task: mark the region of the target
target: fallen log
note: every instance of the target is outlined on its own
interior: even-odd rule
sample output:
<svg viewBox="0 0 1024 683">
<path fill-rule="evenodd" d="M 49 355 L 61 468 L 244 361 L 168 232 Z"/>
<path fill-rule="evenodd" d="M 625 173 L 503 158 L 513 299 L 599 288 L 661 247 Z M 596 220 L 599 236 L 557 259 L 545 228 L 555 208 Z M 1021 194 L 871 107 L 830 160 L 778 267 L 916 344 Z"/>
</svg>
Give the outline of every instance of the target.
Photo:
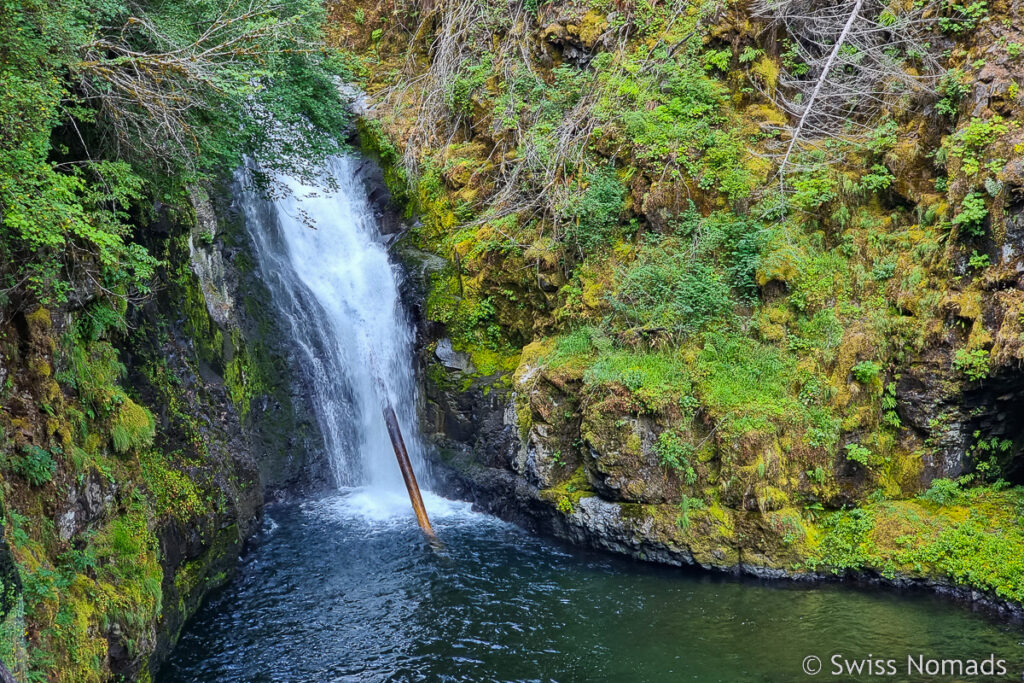
<svg viewBox="0 0 1024 683">
<path fill-rule="evenodd" d="M 383 412 L 386 425 L 409 495 L 418 523 L 421 528 L 432 543 L 437 543 L 437 538 L 433 531 L 427 515 L 414 472 L 409 458 L 396 415 L 389 401 L 385 397 L 383 407 Z"/>
</svg>

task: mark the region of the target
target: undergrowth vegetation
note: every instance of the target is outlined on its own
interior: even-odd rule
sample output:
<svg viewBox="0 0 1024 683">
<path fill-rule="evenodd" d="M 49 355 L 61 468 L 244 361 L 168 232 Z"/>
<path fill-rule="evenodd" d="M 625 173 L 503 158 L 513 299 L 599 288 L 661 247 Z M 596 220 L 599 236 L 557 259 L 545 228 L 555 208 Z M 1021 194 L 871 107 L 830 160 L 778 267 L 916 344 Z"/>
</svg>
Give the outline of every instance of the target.
<svg viewBox="0 0 1024 683">
<path fill-rule="evenodd" d="M 195 216 L 195 205 L 214 184 L 226 182 L 246 157 L 262 160 L 255 182 L 270 191 L 272 171 L 311 176 L 319 161 L 345 147 L 339 135 L 350 120 L 336 85 L 350 73 L 348 59 L 323 45 L 324 6 L 317 0 L 167 2 L 144 0 L 0 1 L 0 288 L 0 514 L 3 518 L 5 563 L 24 589 L 4 604 L 0 642 L 5 664 L 26 681 L 97 681 L 115 678 L 147 679 L 159 633 L 187 609 L 175 600 L 192 600 L 213 581 L 203 573 L 211 558 L 196 558 L 190 585 L 197 595 L 164 595 L 164 555 L 157 537 L 170 526 L 190 530 L 199 549 L 238 542 L 238 529 L 232 523 L 206 530 L 202 525 L 227 518 L 238 495 L 228 457 L 218 462 L 212 445 L 222 438 L 194 416 L 207 398 L 173 383 L 190 359 L 178 357 L 175 372 L 140 354 L 169 343 L 167 325 L 147 303 L 191 276 L 187 253 L 170 244 Z M 232 399 L 253 389 L 237 373 L 246 356 L 233 357 Z M 221 342 L 191 330 L 196 348 L 224 348 Z M 201 291 L 195 298 L 204 316 L 206 310 Z"/>
<path fill-rule="evenodd" d="M 535 378 L 538 371 L 578 402 L 579 453 L 629 452 L 636 472 L 656 462 L 685 504 L 679 533 L 730 527 L 723 521 L 753 510 L 768 517 L 786 551 L 816 558 L 802 567 L 914 570 L 970 583 L 1017 601 L 1013 579 L 968 575 L 962 566 L 995 552 L 984 539 L 993 517 L 956 523 L 926 502 L 912 502 L 927 528 L 913 549 L 888 541 L 871 549 L 871 533 L 887 512 L 922 493 L 951 457 L 961 457 L 979 501 L 1008 500 L 1017 493 L 989 491 L 1014 467 L 1020 441 L 980 430 L 956 456 L 949 451 L 964 421 L 980 420 L 986 409 L 920 410 L 908 400 L 954 404 L 997 374 L 996 364 L 1019 356 L 1020 301 L 1007 294 L 993 310 L 989 292 L 1000 286 L 997 246 L 1005 236 L 1010 183 L 1021 184 L 1009 160 L 1022 151 L 1016 81 L 996 70 L 1000 93 L 968 112 L 973 78 L 987 67 L 983 48 L 957 42 L 990 20 L 987 6 L 918 3 L 912 8 L 867 6 L 855 30 L 898 34 L 899 40 L 844 45 L 808 127 L 800 114 L 830 50 L 794 43 L 805 29 L 766 10 L 757 26 L 738 4 L 630 1 L 613 3 L 471 3 L 454 12 L 401 1 L 390 15 L 363 16 L 378 32 L 372 54 L 341 16 L 334 39 L 362 54 L 375 110 L 363 127 L 365 145 L 385 162 L 390 183 L 422 221 L 409 240 L 449 261 L 430 283 L 426 313 L 474 363 L 478 378 L 515 371 L 518 392 L 552 392 Z M 519 412 L 523 435 L 542 417 Z M 850 90 L 869 81 L 874 98 Z M 593 414 L 602 410 L 620 417 L 603 423 Z M 621 432 L 630 424 L 638 426 L 622 447 Z M 1000 36 L 1013 24 L 1001 16 Z"/>
</svg>

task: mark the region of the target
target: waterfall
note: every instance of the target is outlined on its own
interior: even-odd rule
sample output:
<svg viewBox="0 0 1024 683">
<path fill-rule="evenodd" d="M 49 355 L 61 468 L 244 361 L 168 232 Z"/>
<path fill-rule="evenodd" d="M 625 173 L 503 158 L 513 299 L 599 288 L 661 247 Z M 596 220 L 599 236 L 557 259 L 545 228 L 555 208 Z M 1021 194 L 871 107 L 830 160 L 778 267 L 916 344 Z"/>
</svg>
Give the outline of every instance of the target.
<svg viewBox="0 0 1024 683">
<path fill-rule="evenodd" d="M 318 188 L 289 177 L 277 178 L 288 190 L 272 200 L 250 191 L 241 196 L 246 228 L 254 243 L 259 272 L 270 291 L 273 305 L 293 338 L 303 370 L 309 378 L 316 417 L 323 434 L 336 484 L 340 487 L 364 486 L 409 507 L 381 411 L 381 392 L 385 392 L 396 410 L 415 469 L 423 474 L 422 447 L 415 421 L 416 388 L 412 367 L 412 329 L 399 299 L 399 274 L 383 244 L 354 159 L 345 157 L 329 160 Z"/>
</svg>

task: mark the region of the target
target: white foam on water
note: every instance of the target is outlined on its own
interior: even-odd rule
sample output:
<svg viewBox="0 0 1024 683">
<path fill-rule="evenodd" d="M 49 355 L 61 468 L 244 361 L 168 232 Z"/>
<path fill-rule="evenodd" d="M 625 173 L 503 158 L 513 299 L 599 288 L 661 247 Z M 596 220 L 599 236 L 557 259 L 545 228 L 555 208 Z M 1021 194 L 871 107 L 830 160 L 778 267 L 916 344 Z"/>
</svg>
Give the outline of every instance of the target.
<svg viewBox="0 0 1024 683">
<path fill-rule="evenodd" d="M 357 520 L 372 526 L 387 526 L 393 524 L 406 526 L 410 523 L 415 524 L 415 518 L 407 493 L 375 487 L 356 487 L 339 490 L 338 494 L 307 502 L 302 508 L 308 513 L 331 519 Z M 440 523 L 456 521 L 478 522 L 491 519 L 488 515 L 472 511 L 471 503 L 449 500 L 429 491 L 423 491 L 424 506 L 431 521 Z"/>
</svg>

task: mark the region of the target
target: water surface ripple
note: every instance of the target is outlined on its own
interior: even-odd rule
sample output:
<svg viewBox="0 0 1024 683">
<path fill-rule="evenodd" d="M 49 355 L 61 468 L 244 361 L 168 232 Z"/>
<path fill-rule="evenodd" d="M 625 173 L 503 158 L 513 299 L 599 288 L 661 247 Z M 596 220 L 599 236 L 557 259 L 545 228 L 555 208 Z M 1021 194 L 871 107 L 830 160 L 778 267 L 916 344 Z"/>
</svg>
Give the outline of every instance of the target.
<svg viewBox="0 0 1024 683">
<path fill-rule="evenodd" d="M 430 494 L 426 501 L 445 549 L 432 551 L 399 500 L 382 499 L 362 488 L 298 504 L 270 506 L 259 544 L 244 558 L 239 577 L 199 611 L 158 679 L 166 683 L 197 681 L 773 681 L 801 680 L 800 664 L 806 655 L 820 656 L 826 669 L 817 679 L 855 680 L 828 675 L 831 656 L 895 658 L 904 673 L 907 653 L 946 658 L 997 655 L 1012 663 L 1010 680 L 1020 680 L 1024 636 L 1018 627 L 998 623 L 931 595 L 733 579 L 700 572 L 653 566 L 567 548 Z"/>
</svg>

